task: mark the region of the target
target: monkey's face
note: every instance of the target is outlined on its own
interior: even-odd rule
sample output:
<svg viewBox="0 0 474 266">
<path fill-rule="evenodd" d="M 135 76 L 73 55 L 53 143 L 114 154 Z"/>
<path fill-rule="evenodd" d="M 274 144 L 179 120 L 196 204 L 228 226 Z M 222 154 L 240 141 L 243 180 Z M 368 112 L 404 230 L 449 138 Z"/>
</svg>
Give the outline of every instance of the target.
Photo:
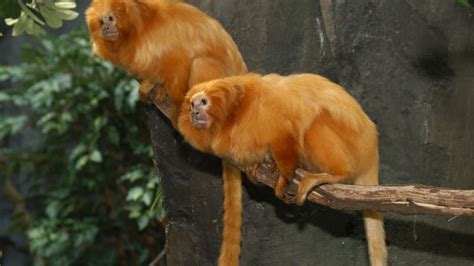
<svg viewBox="0 0 474 266">
<path fill-rule="evenodd" d="M 212 125 L 213 119 L 208 113 L 209 107 L 210 109 L 211 103 L 210 98 L 201 92 L 193 96 L 190 100 L 190 111 L 191 121 L 194 127 L 201 128 L 208 128 Z"/>
<path fill-rule="evenodd" d="M 91 33 L 94 42 L 109 41 L 115 41 L 120 37 L 119 30 L 119 16 L 117 8 L 113 8 L 110 2 L 94 0 L 91 5 L 86 12 L 87 24 Z"/>
<path fill-rule="evenodd" d="M 114 41 L 118 39 L 119 35 L 119 31 L 116 24 L 117 22 L 117 18 L 112 12 L 108 12 L 108 14 L 106 14 L 99 18 L 100 30 L 101 35 L 103 39 L 111 41 Z"/>
<path fill-rule="evenodd" d="M 108 42 L 115 42 L 120 39 L 126 39 L 126 35 L 137 31 L 143 21 L 139 6 L 139 2 L 135 0 L 93 0 L 86 12 L 87 23 L 93 38 L 104 40 Z"/>
</svg>

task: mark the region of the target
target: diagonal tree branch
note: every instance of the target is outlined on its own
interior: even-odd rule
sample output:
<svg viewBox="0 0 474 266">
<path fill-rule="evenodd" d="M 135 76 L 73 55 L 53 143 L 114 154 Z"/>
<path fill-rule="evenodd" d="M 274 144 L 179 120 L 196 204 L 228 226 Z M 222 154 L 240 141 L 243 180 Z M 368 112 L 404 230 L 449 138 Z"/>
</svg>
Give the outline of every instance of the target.
<svg viewBox="0 0 474 266">
<path fill-rule="evenodd" d="M 334 209 L 345 210 L 372 210 L 384 212 L 392 212 L 407 215 L 447 215 L 456 216 L 461 215 L 474 216 L 474 190 L 460 190 L 450 189 L 413 184 L 405 185 L 393 185 L 365 186 L 338 184 L 328 184 L 319 186 L 309 194 L 307 200 L 319 204 L 327 206 Z M 261 164 L 257 169 L 256 173 L 257 181 L 273 189 L 279 176 L 278 172 L 273 170 L 274 166 L 270 164 Z M 155 106 L 169 119 L 170 103 L 166 98 L 164 102 L 154 102 Z M 297 169 L 294 184 L 289 186 L 290 194 L 296 191 L 296 185 L 305 173 L 303 169 Z M 155 99 L 156 91 L 160 88 L 155 87 L 150 96 Z"/>
</svg>

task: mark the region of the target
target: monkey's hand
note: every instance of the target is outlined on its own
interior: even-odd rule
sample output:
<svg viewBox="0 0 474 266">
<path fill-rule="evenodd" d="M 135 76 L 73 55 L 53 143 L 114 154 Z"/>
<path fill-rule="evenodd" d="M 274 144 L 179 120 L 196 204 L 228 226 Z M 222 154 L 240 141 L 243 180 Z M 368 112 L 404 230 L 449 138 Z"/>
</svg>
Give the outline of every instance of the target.
<svg viewBox="0 0 474 266">
<path fill-rule="evenodd" d="M 275 186 L 275 194 L 276 196 L 287 204 L 291 204 L 295 203 L 296 198 L 289 193 L 287 193 L 287 191 L 289 180 L 285 177 L 281 175 L 280 176 Z"/>
</svg>

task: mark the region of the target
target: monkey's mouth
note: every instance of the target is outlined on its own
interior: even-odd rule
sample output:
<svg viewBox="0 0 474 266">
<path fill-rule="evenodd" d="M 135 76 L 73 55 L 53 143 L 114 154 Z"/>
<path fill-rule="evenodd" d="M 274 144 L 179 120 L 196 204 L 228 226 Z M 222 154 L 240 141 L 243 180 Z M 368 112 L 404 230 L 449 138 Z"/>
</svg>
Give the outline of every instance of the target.
<svg viewBox="0 0 474 266">
<path fill-rule="evenodd" d="M 192 114 L 191 116 L 191 120 L 194 127 L 199 128 L 208 128 L 208 127 L 210 123 L 210 119 L 206 116 L 200 113 L 198 114 Z"/>
<path fill-rule="evenodd" d="M 103 31 L 102 34 L 103 39 L 111 41 L 113 41 L 117 40 L 119 36 L 119 32 L 117 31 Z"/>
</svg>

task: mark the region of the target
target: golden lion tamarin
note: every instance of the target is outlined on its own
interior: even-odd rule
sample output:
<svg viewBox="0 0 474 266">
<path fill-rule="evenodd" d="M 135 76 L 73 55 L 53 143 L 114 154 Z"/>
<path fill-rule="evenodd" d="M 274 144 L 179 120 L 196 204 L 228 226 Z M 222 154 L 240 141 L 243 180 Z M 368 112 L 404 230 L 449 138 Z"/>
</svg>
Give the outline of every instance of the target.
<svg viewBox="0 0 474 266">
<path fill-rule="evenodd" d="M 86 18 L 93 43 L 95 53 L 116 65 L 122 67 L 142 81 L 140 87 L 140 98 L 146 101 L 150 92 L 155 84 L 161 84 L 171 99 L 171 121 L 175 127 L 177 119 L 184 96 L 190 87 L 203 81 L 246 73 L 247 68 L 235 43 L 219 22 L 192 6 L 178 1 L 162 0 L 93 0 L 86 13 Z M 241 175 L 239 169 L 223 160 L 224 198 L 224 232 L 219 265 L 237 265 L 240 251 L 241 203 L 239 199 L 241 195 Z M 158 94 L 159 100 L 165 95 L 162 89 Z"/>
<path fill-rule="evenodd" d="M 192 6 L 178 1 L 166 0 L 93 0 L 86 12 L 86 18 L 93 43 L 94 53 L 118 66 L 124 68 L 131 74 L 144 81 L 140 89 L 141 99 L 146 99 L 154 83 L 162 84 L 172 100 L 172 108 L 171 121 L 175 123 L 181 103 L 189 87 L 198 83 L 216 78 L 239 74 L 247 72 L 247 68 L 235 43 L 219 22 Z"/>
<path fill-rule="evenodd" d="M 177 125 L 187 141 L 197 149 L 225 158 L 244 169 L 252 168 L 264 161 L 270 154 L 281 173 L 274 192 L 281 199 L 286 200 L 285 194 L 286 186 L 293 176 L 295 169 L 299 166 L 320 174 L 309 174 L 303 177 L 299 185 L 296 196 L 297 205 L 303 204 L 308 194 L 315 186 L 325 183 L 351 183 L 361 185 L 377 185 L 379 165 L 378 144 L 376 126 L 364 112 L 359 104 L 343 88 L 323 77 L 311 74 L 301 74 L 285 77 L 274 74 L 263 76 L 255 74 L 246 74 L 207 82 L 196 85 L 187 93 Z M 369 257 L 372 265 L 385 265 L 387 253 L 386 249 L 382 214 L 372 211 L 363 211 L 368 245 Z"/>
</svg>

